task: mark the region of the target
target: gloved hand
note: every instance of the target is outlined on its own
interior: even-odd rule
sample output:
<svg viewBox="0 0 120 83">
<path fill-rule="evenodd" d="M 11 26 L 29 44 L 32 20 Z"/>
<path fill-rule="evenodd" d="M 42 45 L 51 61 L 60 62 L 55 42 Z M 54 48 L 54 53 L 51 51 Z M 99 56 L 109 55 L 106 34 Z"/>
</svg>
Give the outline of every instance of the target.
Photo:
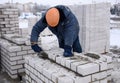
<svg viewBox="0 0 120 83">
<path fill-rule="evenodd" d="M 43 50 L 37 45 L 39 44 L 33 44 L 35 45 L 31 45 L 31 48 L 36 52 L 41 52 Z"/>
<path fill-rule="evenodd" d="M 48 58 L 48 54 L 46 52 L 42 51 L 39 53 L 38 52 L 38 56 L 42 58 L 47 59 Z"/>
<path fill-rule="evenodd" d="M 72 47 L 70 46 L 65 45 L 64 48 L 64 52 L 63 56 L 65 57 L 69 57 L 73 56 L 72 51 L 71 53 Z"/>
</svg>

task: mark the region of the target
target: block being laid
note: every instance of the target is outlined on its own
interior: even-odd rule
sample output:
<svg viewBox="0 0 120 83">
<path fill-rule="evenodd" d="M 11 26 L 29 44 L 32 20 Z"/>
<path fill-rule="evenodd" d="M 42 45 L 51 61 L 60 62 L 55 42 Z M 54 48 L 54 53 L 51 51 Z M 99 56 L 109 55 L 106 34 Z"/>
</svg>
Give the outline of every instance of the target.
<svg viewBox="0 0 120 83">
<path fill-rule="evenodd" d="M 83 65 L 77 66 L 77 72 L 81 75 L 83 76 L 91 74 L 98 72 L 99 72 L 99 65 L 94 63 L 88 63 Z"/>
</svg>

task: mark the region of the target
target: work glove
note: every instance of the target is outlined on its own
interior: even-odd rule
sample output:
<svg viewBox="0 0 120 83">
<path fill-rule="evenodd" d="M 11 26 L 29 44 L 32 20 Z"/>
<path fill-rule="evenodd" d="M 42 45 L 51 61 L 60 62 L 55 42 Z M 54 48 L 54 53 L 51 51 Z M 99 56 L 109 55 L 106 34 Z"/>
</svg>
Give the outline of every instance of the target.
<svg viewBox="0 0 120 83">
<path fill-rule="evenodd" d="M 40 58 L 47 59 L 48 58 L 48 54 L 46 52 L 42 51 L 38 53 L 38 55 Z"/>
<path fill-rule="evenodd" d="M 65 45 L 64 48 L 64 52 L 63 56 L 66 57 L 72 57 L 73 55 L 71 51 L 72 49 L 72 47 L 70 46 Z"/>
<path fill-rule="evenodd" d="M 38 53 L 42 51 L 42 49 L 37 45 L 39 44 L 33 44 L 35 45 L 31 45 L 31 48 L 35 51 L 33 52 L 38 52 Z"/>
<path fill-rule="evenodd" d="M 35 45 L 31 45 L 31 48 L 36 52 L 37 52 L 39 57 L 44 58 L 48 58 L 48 54 L 41 49 L 42 48 L 37 45 L 39 44 L 33 44 Z"/>
</svg>

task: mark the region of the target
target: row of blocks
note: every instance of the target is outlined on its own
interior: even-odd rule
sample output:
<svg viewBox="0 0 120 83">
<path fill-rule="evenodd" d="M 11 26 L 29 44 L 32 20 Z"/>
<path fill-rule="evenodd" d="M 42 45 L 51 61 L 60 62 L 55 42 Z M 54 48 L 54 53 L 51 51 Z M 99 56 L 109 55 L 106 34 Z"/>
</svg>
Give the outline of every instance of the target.
<svg viewBox="0 0 120 83">
<path fill-rule="evenodd" d="M 98 72 L 105 71 L 103 70 L 108 70 L 113 68 L 112 61 L 112 57 L 104 55 L 98 55 L 100 56 L 100 60 L 99 58 L 98 60 L 84 55 L 85 54 L 74 54 L 74 57 L 68 57 L 70 58 L 63 57 L 63 49 L 55 48 L 57 49 L 51 49 L 53 50 L 46 51 L 48 55 L 48 57 L 51 61 L 52 60 L 58 64 L 70 69 L 71 70 L 78 73 L 79 74 L 83 76 L 84 76 Z"/>
<path fill-rule="evenodd" d="M 24 36 L 17 34 L 4 34 L 3 36 L 5 39 L 10 41 L 18 45 L 29 45 L 30 46 L 31 45 L 30 41 L 30 37 Z M 38 39 L 38 43 L 40 46 L 41 42 L 41 39 L 39 37 Z"/>
<path fill-rule="evenodd" d="M 9 5 L 1 5 L 0 10 L 0 37 L 4 34 L 11 34 L 18 33 L 19 29 L 18 26 L 19 28 L 18 21 L 18 9 L 14 7 L 13 6 L 8 4 Z"/>
<path fill-rule="evenodd" d="M 74 5 L 69 7 L 71 8 L 71 9 L 77 18 L 79 22 L 80 28 L 80 32 L 79 34 L 80 38 L 79 38 L 84 52 L 90 52 L 88 51 L 96 52 L 100 53 L 109 52 L 109 28 L 110 28 L 109 26 L 110 22 L 109 24 L 110 18 L 110 4 L 108 3 L 97 3 L 95 4 L 79 5 L 74 6 Z"/>
<path fill-rule="evenodd" d="M 26 78 L 25 76 L 26 80 L 26 83 L 107 83 L 109 76 L 109 72 L 113 71 L 111 70 L 105 70 L 100 72 L 96 72 L 96 73 L 85 76 L 80 76 L 82 75 L 77 74 L 74 72 L 59 65 L 51 61 L 42 59 L 35 55 L 31 56 L 29 56 L 25 57 L 25 68 Z M 91 70 L 91 68 L 89 65 L 89 69 Z M 84 70 L 87 72 L 90 70 Z M 93 70 L 95 70 L 94 67 Z M 87 64 L 86 67 L 87 69 Z M 92 67 L 92 64 L 91 65 Z"/>
</svg>

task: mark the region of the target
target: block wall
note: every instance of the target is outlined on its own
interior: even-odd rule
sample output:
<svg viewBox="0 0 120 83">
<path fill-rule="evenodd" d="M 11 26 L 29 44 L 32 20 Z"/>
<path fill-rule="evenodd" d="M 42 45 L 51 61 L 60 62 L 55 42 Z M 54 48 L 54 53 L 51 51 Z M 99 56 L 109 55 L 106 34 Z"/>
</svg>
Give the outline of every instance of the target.
<svg viewBox="0 0 120 83">
<path fill-rule="evenodd" d="M 76 16 L 79 22 L 80 26 L 80 30 L 79 37 L 81 38 L 79 38 L 84 52 L 89 52 L 89 51 L 101 53 L 109 52 L 109 39 L 110 33 L 109 35 L 110 23 L 110 4 L 108 3 L 99 3 L 95 4 L 91 4 L 83 5 L 78 5 L 70 6 L 71 9 Z"/>
<path fill-rule="evenodd" d="M 26 77 L 25 75 L 26 81 L 26 83 L 59 83 L 108 83 L 108 80 L 110 80 L 112 69 L 110 65 L 111 65 L 112 59 L 111 57 L 104 55 L 106 57 L 101 56 L 101 60 L 100 58 L 99 60 L 88 57 L 84 55 L 79 55 L 75 57 L 69 58 L 71 57 L 66 58 L 62 56 L 62 50 L 60 49 L 55 49 L 48 52 L 49 54 L 49 59 L 51 60 L 39 58 L 38 56 L 34 55 L 30 56 L 26 56 L 25 59 L 25 69 Z"/>
<path fill-rule="evenodd" d="M 0 4 L 0 37 L 4 34 L 11 34 L 18 33 L 19 29 L 18 31 L 19 28 L 17 27 L 19 26 L 18 23 L 18 9 L 14 7 L 13 6 L 8 4 L 9 5 L 4 5 Z"/>
</svg>

